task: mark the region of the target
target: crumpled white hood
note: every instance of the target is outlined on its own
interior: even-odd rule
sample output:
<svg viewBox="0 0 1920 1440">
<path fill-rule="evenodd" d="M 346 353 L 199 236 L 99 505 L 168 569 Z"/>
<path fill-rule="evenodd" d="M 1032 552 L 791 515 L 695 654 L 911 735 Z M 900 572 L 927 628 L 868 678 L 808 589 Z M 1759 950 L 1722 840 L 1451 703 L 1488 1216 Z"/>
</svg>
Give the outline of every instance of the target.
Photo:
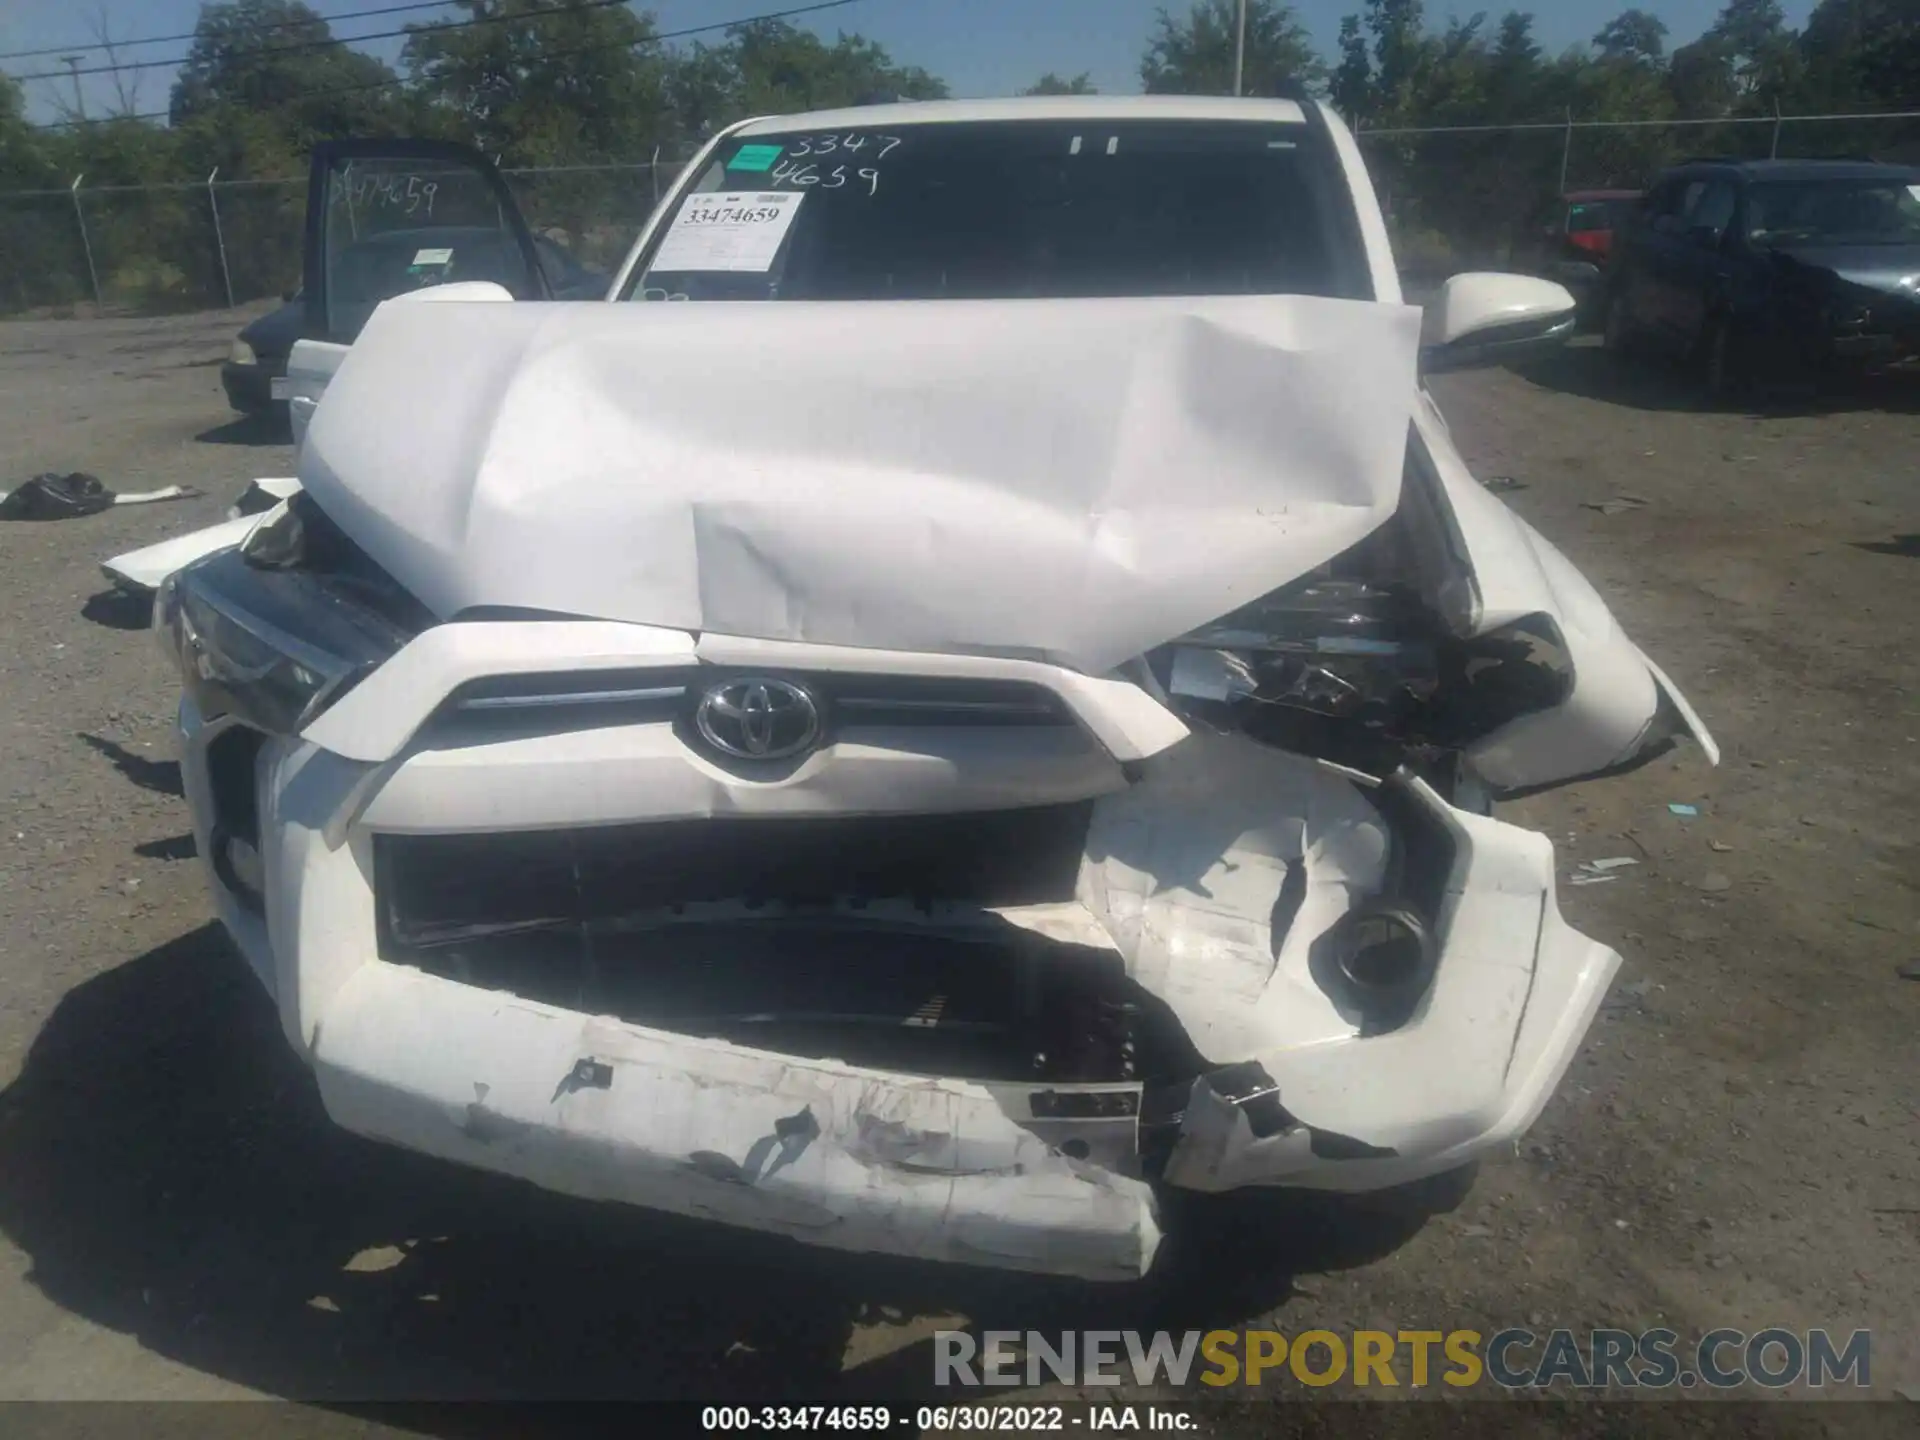
<svg viewBox="0 0 1920 1440">
<path fill-rule="evenodd" d="M 436 614 L 507 606 L 742 636 L 916 651 L 1020 654 L 1099 673 L 1279 586 L 1358 541 L 1396 508 L 1415 393 L 1419 312 L 1409 307 L 1295 297 L 979 302 L 382 305 L 362 334 L 319 406 L 300 458 L 301 481 L 335 520 Z"/>
</svg>

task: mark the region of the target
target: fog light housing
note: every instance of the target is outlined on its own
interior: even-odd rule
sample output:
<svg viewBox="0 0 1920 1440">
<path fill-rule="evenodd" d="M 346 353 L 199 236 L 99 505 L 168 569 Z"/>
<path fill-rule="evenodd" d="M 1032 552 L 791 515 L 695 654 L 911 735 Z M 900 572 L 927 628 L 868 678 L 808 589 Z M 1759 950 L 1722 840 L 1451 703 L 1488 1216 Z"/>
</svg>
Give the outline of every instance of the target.
<svg viewBox="0 0 1920 1440">
<path fill-rule="evenodd" d="M 211 837 L 212 867 L 219 882 L 249 910 L 257 914 L 264 912 L 264 866 L 257 846 L 250 838 L 217 828 Z"/>
<path fill-rule="evenodd" d="M 258 895 L 263 892 L 264 882 L 263 864 L 257 848 L 251 841 L 239 836 L 226 838 L 225 851 L 228 868 L 239 886 Z"/>
<path fill-rule="evenodd" d="M 1405 1024 L 1429 988 L 1435 971 L 1436 947 L 1430 927 L 1417 910 L 1402 904 L 1378 903 L 1352 911 L 1328 937 L 1331 963 L 1329 978 L 1338 999 L 1357 1012 L 1364 1028 L 1371 1033 Z"/>
</svg>

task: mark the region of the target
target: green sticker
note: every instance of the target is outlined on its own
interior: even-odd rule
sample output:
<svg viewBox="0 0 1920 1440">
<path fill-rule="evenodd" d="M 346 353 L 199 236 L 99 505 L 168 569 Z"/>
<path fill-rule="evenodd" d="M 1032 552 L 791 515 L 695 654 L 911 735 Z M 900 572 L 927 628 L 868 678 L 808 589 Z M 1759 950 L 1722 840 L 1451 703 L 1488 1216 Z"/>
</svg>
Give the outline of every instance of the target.
<svg viewBox="0 0 1920 1440">
<path fill-rule="evenodd" d="M 728 163 L 727 169 L 752 172 L 764 172 L 770 170 L 782 152 L 780 145 L 758 144 L 743 146 Z"/>
</svg>

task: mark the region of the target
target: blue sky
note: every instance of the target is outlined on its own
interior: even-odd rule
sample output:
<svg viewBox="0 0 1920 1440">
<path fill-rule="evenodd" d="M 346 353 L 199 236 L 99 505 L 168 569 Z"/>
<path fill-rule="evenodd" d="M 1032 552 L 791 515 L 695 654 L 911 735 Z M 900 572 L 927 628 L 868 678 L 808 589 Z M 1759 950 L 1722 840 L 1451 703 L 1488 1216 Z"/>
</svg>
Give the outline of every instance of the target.
<svg viewBox="0 0 1920 1440">
<path fill-rule="evenodd" d="M 957 95 L 1005 94 L 1023 87 L 1048 70 L 1066 74 L 1089 71 L 1102 91 L 1137 91 L 1137 63 L 1162 0 L 860 0 L 816 18 L 812 26 L 830 39 L 840 29 L 857 31 L 882 44 L 901 62 L 919 64 L 945 77 Z M 94 39 L 93 18 L 101 14 L 116 41 L 190 32 L 198 15 L 199 0 L 0 0 L 0 51 L 72 45 L 75 53 Z M 1595 5 L 1568 0 L 1482 4 L 1427 0 L 1435 24 L 1452 14 L 1531 8 L 1536 17 L 1536 33 L 1551 52 L 1584 41 L 1608 18 L 1633 0 Z M 677 29 L 782 8 L 796 0 L 644 0 L 637 8 L 653 11 L 662 29 Z M 1693 39 L 1710 24 L 1724 0 L 1637 0 L 1667 22 L 1674 45 Z M 1362 0 L 1296 0 L 1296 9 L 1324 54 L 1332 57 L 1340 16 L 1362 8 Z M 342 37 L 455 14 L 448 9 L 350 21 L 335 27 Z M 28 86 L 30 116 L 43 121 L 55 117 L 55 94 L 72 95 L 68 82 L 36 82 Z M 171 70 L 141 71 L 140 110 L 164 110 L 171 81 Z M 96 111 L 114 100 L 111 75 L 84 77 L 84 97 Z M 323 15 L 372 8 L 399 0 L 308 0 Z M 58 56 L 0 62 L 14 75 L 61 68 Z M 131 48 L 120 58 L 164 59 L 185 53 L 181 43 Z M 1802 24 L 1814 0 L 1785 0 L 1790 23 Z M 391 60 L 399 43 L 387 40 L 367 47 Z M 96 51 L 81 64 L 105 63 Z M 1174 0 L 1169 9 L 1183 11 L 1187 0 Z"/>
</svg>

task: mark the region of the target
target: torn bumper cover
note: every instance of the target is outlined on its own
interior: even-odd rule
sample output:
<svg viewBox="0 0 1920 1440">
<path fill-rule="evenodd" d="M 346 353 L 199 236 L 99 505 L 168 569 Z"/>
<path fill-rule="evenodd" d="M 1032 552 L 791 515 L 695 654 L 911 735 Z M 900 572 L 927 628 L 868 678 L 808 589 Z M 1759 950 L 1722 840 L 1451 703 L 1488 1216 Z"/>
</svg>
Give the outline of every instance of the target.
<svg viewBox="0 0 1920 1440">
<path fill-rule="evenodd" d="M 328 1112 L 348 1130 L 588 1198 L 621 1202 L 776 1233 L 831 1247 L 1107 1279 L 1135 1279 L 1151 1261 L 1159 1236 L 1146 1183 L 1066 1156 L 1018 1125 L 983 1086 L 886 1074 L 743 1049 L 527 1003 L 376 962 L 362 967 L 329 1004 L 313 1058 Z"/>
<path fill-rule="evenodd" d="M 1138 1278 L 1156 1252 L 1154 1181 L 1203 1190 L 1269 1185 L 1370 1190 L 1454 1166 L 1522 1131 L 1548 1098 L 1619 960 L 1566 927 L 1554 907 L 1551 845 L 1537 834 L 1454 810 L 1416 781 L 1388 801 L 1328 767 L 1233 736 L 1160 734 L 1136 746 L 1132 781 L 1091 732 L 1124 749 L 1134 691 L 1057 672 L 1081 723 L 1044 741 L 1057 793 L 999 774 L 965 734 L 933 726 L 913 740 L 845 730 L 779 785 L 731 776 L 664 720 L 646 718 L 569 734 L 479 731 L 446 704 L 464 673 L 424 648 L 396 659 L 329 712 L 328 735 L 365 759 L 205 717 L 190 695 L 181 708 L 183 770 L 221 916 L 271 993 L 336 1122 L 360 1134 L 573 1194 L 723 1221 L 827 1246 L 1107 1280 Z M 423 905 L 459 919 L 442 886 L 408 886 L 391 857 L 457 841 L 504 855 L 557 832 L 581 835 L 569 888 L 582 898 L 639 884 L 584 839 L 641 813 L 658 825 L 862 827 L 854 807 L 897 805 L 902 822 L 966 830 L 1011 794 L 1049 839 L 1075 846 L 1058 868 L 1058 893 L 996 910 L 914 899 L 885 926 L 896 970 L 988 922 L 1112 968 L 1179 1039 L 1066 1075 L 1017 1046 L 969 1080 L 915 1045 L 982 1018 L 947 971 L 927 988 L 945 996 L 866 1040 L 835 1030 L 823 1047 L 744 1041 L 645 983 L 675 961 L 707 974 L 769 935 L 785 944 L 843 916 L 779 892 L 786 871 L 766 872 L 765 923 L 742 928 L 740 907 L 657 906 L 645 926 L 624 915 L 595 930 L 600 989 L 582 988 L 530 924 L 507 971 L 450 968 L 418 939 Z M 1429 913 L 1433 949 L 1428 981 L 1404 1013 L 1380 1018 L 1328 968 L 1345 923 L 1397 886 Z M 851 966 L 870 931 L 826 925 L 833 957 Z M 357 722 L 411 707 L 429 720 L 383 737 Z M 474 624 L 463 643 L 515 644 L 518 626 Z M 545 652 L 607 627 L 552 624 Z M 1051 672 L 1030 662 L 946 658 L 941 664 Z M 992 754 L 1016 764 L 1023 730 L 999 731 Z M 846 869 L 885 892 L 891 878 L 857 857 Z M 475 886 L 502 915 L 510 906 L 490 874 Z M 618 948 L 635 932 L 666 937 L 645 953 Z M 983 973 L 999 952 L 977 944 L 965 974 Z M 933 660 L 879 655 L 898 670 Z"/>
</svg>

